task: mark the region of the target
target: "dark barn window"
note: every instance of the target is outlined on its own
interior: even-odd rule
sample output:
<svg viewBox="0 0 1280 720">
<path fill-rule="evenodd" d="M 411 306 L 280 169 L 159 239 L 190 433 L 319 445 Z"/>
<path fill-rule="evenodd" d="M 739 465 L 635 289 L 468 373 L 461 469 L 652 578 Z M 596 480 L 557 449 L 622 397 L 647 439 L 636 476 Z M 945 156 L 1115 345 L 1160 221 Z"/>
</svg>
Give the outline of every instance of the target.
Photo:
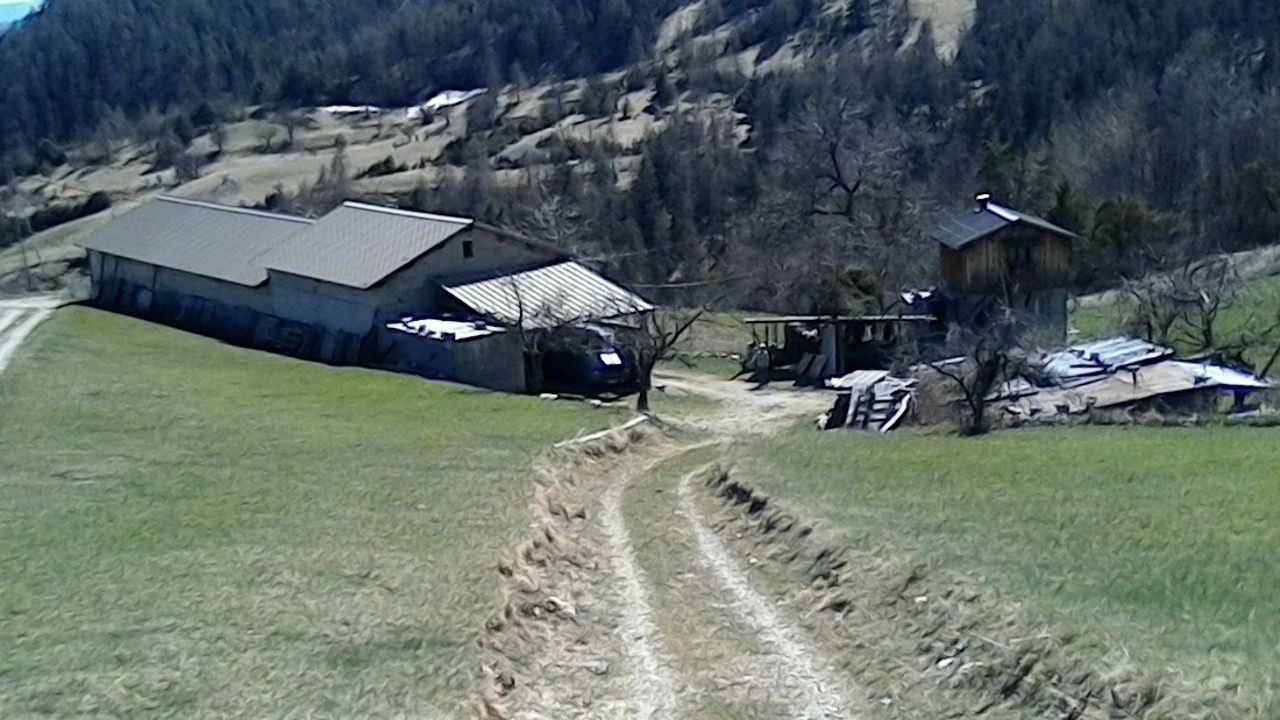
<svg viewBox="0 0 1280 720">
<path fill-rule="evenodd" d="M 469 240 L 465 240 L 462 244 L 462 249 L 464 258 L 473 258 L 475 254 L 473 241 Z"/>
</svg>

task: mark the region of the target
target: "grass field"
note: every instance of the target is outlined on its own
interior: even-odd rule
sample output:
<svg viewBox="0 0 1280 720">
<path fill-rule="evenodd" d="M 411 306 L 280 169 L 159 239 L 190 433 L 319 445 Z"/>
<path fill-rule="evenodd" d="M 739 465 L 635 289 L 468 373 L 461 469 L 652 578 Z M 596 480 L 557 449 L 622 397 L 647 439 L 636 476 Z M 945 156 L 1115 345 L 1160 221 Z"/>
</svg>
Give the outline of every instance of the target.
<svg viewBox="0 0 1280 720">
<path fill-rule="evenodd" d="M 1280 315 L 1280 277 L 1264 277 L 1250 281 L 1238 302 L 1224 312 L 1219 322 L 1218 332 L 1220 337 L 1227 338 L 1240 331 L 1248 324 L 1251 314 L 1256 320 L 1256 324 L 1264 328 L 1274 323 Z M 1088 305 L 1077 309 L 1072 317 L 1072 326 L 1079 332 L 1082 339 L 1098 339 L 1126 333 L 1124 300 L 1122 299 L 1112 303 Z"/>
<path fill-rule="evenodd" d="M 906 434 L 885 438 L 799 429 L 753 449 L 739 468 L 758 488 L 834 528 L 859 545 L 912 552 L 1024 606 L 1035 616 L 1100 642 L 1114 658 L 1126 654 L 1149 669 L 1168 668 L 1198 679 L 1223 674 L 1259 693 L 1280 666 L 1280 550 L 1280 431 L 1259 429 L 1072 429 L 1009 432 L 981 439 Z"/>
<path fill-rule="evenodd" d="M 217 715 L 264 717 L 447 716 L 470 677 L 469 642 L 497 601 L 492 575 L 497 557 L 524 533 L 531 489 L 524 473 L 533 455 L 554 441 L 616 422 L 618 413 L 577 405 L 487 394 L 377 373 L 328 369 L 229 347 L 164 328 L 81 308 L 61 310 L 26 347 L 0 383 L 0 682 L 0 717 L 88 715 L 122 717 Z"/>
</svg>

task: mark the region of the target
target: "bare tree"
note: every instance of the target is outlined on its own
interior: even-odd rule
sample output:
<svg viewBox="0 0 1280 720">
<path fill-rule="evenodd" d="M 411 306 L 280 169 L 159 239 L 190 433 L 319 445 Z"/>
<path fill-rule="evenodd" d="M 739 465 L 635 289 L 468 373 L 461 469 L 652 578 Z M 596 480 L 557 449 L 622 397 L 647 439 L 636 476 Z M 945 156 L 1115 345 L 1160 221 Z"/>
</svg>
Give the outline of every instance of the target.
<svg viewBox="0 0 1280 720">
<path fill-rule="evenodd" d="M 256 128 L 255 135 L 259 141 L 259 150 L 264 153 L 270 153 L 274 151 L 274 143 L 279 133 L 279 127 L 271 123 L 263 123 Z"/>
<path fill-rule="evenodd" d="M 224 151 L 227 140 L 227 134 L 225 126 L 221 121 L 216 121 L 210 129 L 210 139 L 214 146 L 218 155 Z"/>
<path fill-rule="evenodd" d="M 295 145 L 297 130 L 305 125 L 307 119 L 305 114 L 299 110 L 292 110 L 278 116 L 279 124 L 285 129 L 285 148 L 293 148 Z"/>
<path fill-rule="evenodd" d="M 566 198 L 560 194 L 548 193 L 538 198 L 536 204 L 530 203 L 523 213 L 524 217 L 519 224 L 520 230 L 528 236 L 544 239 L 556 247 L 577 254 L 583 249 L 581 245 L 583 240 L 582 221 L 580 215 Z"/>
<path fill-rule="evenodd" d="M 25 287 L 28 292 L 34 291 L 35 287 L 26 239 L 32 233 L 29 217 L 24 211 L 27 204 L 31 203 L 31 198 L 23 196 L 17 188 L 16 184 L 9 184 L 0 188 L 0 215 L 0 220 L 11 218 L 15 235 L 15 242 L 19 246 Z"/>
<path fill-rule="evenodd" d="M 636 411 L 642 413 L 650 412 L 650 393 L 653 383 L 653 374 L 658 363 L 675 358 L 675 347 L 690 332 L 694 325 L 705 313 L 705 309 L 691 310 L 655 310 L 633 314 L 635 324 L 626 328 L 621 334 L 621 348 L 635 366 L 637 374 L 637 393 Z"/>
<path fill-rule="evenodd" d="M 845 96 L 826 94 L 805 109 L 800 122 L 784 135 L 777 158 L 782 174 L 780 181 L 783 191 L 761 207 L 755 225 L 766 235 L 787 237 L 794 250 L 789 254 L 805 265 L 783 273 L 787 278 L 805 272 L 811 280 L 815 272 L 834 272 L 828 284 L 842 284 L 853 272 L 873 281 L 868 301 L 882 307 L 887 298 L 907 285 L 928 279 L 930 270 L 925 222 L 934 207 L 923 185 L 911 176 L 912 159 L 925 136 L 893 117 L 879 117 Z"/>
<path fill-rule="evenodd" d="M 928 359 L 919 365 L 924 372 L 930 372 L 941 378 L 957 397 L 950 398 L 960 409 L 960 427 L 962 434 L 970 436 L 982 435 L 990 430 L 989 407 L 1002 383 L 1016 376 L 1026 368 L 1027 352 L 1020 347 L 1018 329 L 1010 314 L 1004 313 L 988 322 L 964 327 L 952 326 L 946 342 L 944 359 Z"/>
<path fill-rule="evenodd" d="M 1231 259 L 1226 255 L 1215 254 L 1187 259 L 1165 273 L 1155 273 L 1126 283 L 1123 289 L 1128 301 L 1127 324 L 1151 342 L 1178 345 L 1191 352 L 1220 353 L 1239 353 L 1247 343 L 1248 327 L 1236 328 L 1234 334 L 1223 328 L 1223 318 L 1240 302 L 1242 281 Z"/>
</svg>

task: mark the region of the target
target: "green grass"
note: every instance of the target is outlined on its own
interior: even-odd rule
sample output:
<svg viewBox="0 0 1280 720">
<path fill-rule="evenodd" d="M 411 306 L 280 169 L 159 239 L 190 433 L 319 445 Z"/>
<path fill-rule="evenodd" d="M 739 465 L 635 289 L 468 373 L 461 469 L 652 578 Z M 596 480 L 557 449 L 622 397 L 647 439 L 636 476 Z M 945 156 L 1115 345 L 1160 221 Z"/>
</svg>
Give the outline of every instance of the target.
<svg viewBox="0 0 1280 720">
<path fill-rule="evenodd" d="M 241 350 L 139 321 L 80 308 L 63 309 L 34 338 L 0 382 L 0 699 L 0 717 L 85 714 L 101 716 L 290 715 L 439 717 L 450 713 L 470 678 L 469 642 L 497 603 L 494 565 L 501 552 L 524 534 L 531 491 L 526 472 L 532 457 L 552 442 L 614 423 L 620 415 L 582 405 L 487 394 L 378 373 L 324 368 Z"/>
<path fill-rule="evenodd" d="M 1224 312 L 1219 320 L 1218 335 L 1227 339 L 1245 328 L 1252 317 L 1256 320 L 1255 324 L 1265 328 L 1272 324 L 1280 314 L 1280 277 L 1264 277 L 1249 282 L 1239 300 Z M 1125 328 L 1126 300 L 1119 299 L 1114 302 L 1078 308 L 1072 316 L 1072 325 L 1084 340 L 1105 338 L 1130 332 Z"/>
<path fill-rule="evenodd" d="M 741 468 L 762 490 L 819 517 L 856 542 L 916 553 L 1026 606 L 1034 616 L 1097 640 L 1113 652 L 1123 649 L 1149 668 L 1177 668 L 1202 678 L 1220 672 L 1257 690 L 1280 666 L 1280 433 L 1270 429 L 1119 429 L 1073 428 L 1010 432 L 979 439 L 905 433 L 888 438 L 797 430 L 756 448 Z"/>
</svg>

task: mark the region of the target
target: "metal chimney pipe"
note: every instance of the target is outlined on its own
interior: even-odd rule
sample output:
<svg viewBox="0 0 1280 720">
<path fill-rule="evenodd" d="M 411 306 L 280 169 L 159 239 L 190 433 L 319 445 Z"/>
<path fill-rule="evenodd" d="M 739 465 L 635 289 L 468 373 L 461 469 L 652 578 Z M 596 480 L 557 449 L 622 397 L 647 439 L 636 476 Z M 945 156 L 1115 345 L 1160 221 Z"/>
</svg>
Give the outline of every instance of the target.
<svg viewBox="0 0 1280 720">
<path fill-rule="evenodd" d="M 980 193 L 975 196 L 975 202 L 976 204 L 974 212 L 979 213 L 983 212 L 987 209 L 992 197 L 990 193 Z"/>
</svg>

